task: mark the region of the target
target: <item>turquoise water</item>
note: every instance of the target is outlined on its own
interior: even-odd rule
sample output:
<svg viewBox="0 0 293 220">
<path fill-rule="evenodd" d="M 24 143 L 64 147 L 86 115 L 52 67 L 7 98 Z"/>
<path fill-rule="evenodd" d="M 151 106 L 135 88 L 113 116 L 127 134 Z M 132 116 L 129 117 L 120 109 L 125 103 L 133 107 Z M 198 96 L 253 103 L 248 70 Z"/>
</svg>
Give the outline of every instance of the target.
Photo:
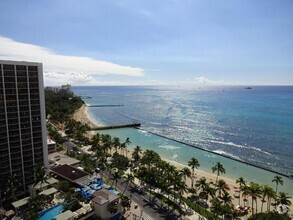
<svg viewBox="0 0 293 220">
<path fill-rule="evenodd" d="M 64 204 L 60 204 L 58 205 L 57 205 L 49 209 L 45 210 L 41 212 L 40 211 L 40 216 L 39 220 L 50 220 L 54 218 L 61 213 L 64 209 Z"/>
<path fill-rule="evenodd" d="M 73 87 L 75 94 L 93 98 L 83 100 L 89 105 L 118 104 L 124 106 L 97 108 L 89 108 L 89 114 L 99 125 L 110 125 L 140 122 L 143 129 L 170 138 L 190 144 L 209 151 L 288 175 L 293 175 L 293 86 L 256 86 L 249 90 L 239 86 L 209 87 L 200 88 L 196 87 L 162 86 L 146 86 L 142 87 L 118 86 L 116 87 Z M 186 165 L 192 154 L 201 161 L 201 168 L 208 171 L 215 160 L 223 160 L 228 175 L 247 176 L 248 180 L 256 180 L 261 183 L 271 184 L 271 179 L 275 174 L 238 163 L 233 160 L 183 145 L 140 131 L 121 129 L 121 130 L 108 131 L 121 138 L 130 137 L 132 142 L 146 148 L 154 149 L 168 159 L 181 163 Z M 293 188 L 291 180 L 287 179 L 283 189 L 288 188 L 291 193 Z"/>
<path fill-rule="evenodd" d="M 128 137 L 130 138 L 131 142 L 129 148 L 133 149 L 138 144 L 143 150 L 150 149 L 154 150 L 160 154 L 164 158 L 186 165 L 191 157 L 196 157 L 199 161 L 200 165 L 200 169 L 205 171 L 211 173 L 211 168 L 215 162 L 221 162 L 226 170 L 226 174 L 221 175 L 230 178 L 236 178 L 243 177 L 249 182 L 254 181 L 260 184 L 267 184 L 275 188 L 275 185 L 272 180 L 276 174 L 265 170 L 261 169 L 218 155 L 195 148 L 189 146 L 181 143 L 157 136 L 141 130 L 130 128 L 121 129 L 113 129 L 109 130 L 99 131 L 99 133 L 104 134 L 109 134 L 112 136 L 119 137 L 122 142 Z M 283 177 L 284 182 L 284 186 L 279 186 L 279 190 L 289 193 L 291 195 L 293 195 L 293 180 L 285 177 Z"/>
</svg>

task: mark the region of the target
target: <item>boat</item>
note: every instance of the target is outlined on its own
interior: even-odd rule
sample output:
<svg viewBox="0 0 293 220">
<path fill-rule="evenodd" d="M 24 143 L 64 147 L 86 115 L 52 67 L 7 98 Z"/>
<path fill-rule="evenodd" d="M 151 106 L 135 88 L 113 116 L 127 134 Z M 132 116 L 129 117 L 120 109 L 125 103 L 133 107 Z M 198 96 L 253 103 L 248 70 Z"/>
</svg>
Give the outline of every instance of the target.
<svg viewBox="0 0 293 220">
<path fill-rule="evenodd" d="M 252 87 L 245 87 L 245 89 L 252 89 Z"/>
</svg>

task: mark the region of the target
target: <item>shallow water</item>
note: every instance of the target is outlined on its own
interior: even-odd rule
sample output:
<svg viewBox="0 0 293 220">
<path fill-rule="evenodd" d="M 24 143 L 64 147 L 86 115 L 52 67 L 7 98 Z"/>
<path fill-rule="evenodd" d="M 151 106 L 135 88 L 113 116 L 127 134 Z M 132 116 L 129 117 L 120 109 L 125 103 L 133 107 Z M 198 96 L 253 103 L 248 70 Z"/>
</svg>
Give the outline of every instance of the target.
<svg viewBox="0 0 293 220">
<path fill-rule="evenodd" d="M 151 87 L 78 87 L 72 88 L 77 95 L 91 96 L 91 99 L 83 99 L 88 104 L 120 104 L 125 106 L 100 108 L 89 108 L 89 114 L 97 123 L 105 125 L 122 124 L 136 122 L 142 123 L 142 128 L 152 132 L 194 145 L 198 147 L 263 167 L 271 169 L 288 175 L 292 174 L 293 164 L 293 87 L 254 87 L 250 91 L 242 87 L 212 87 L 208 88 L 186 87 L 163 87 L 153 86 Z M 193 148 L 188 149 L 187 154 L 185 148 L 159 140 L 156 151 L 163 153 L 170 159 L 183 163 L 190 159 L 183 156 L 196 152 L 200 154 Z M 127 133 L 127 129 L 119 130 Z M 146 143 L 145 147 L 152 148 Z"/>
<path fill-rule="evenodd" d="M 137 144 L 144 150 L 151 149 L 159 153 L 162 157 L 182 164 L 187 165 L 188 161 L 193 157 L 197 158 L 200 164 L 199 169 L 203 170 L 207 172 L 212 173 L 211 168 L 216 162 L 221 162 L 226 170 L 226 174 L 222 175 L 229 178 L 233 178 L 237 179 L 242 176 L 248 182 L 254 181 L 260 184 L 267 184 L 275 188 L 275 184 L 271 182 L 275 175 L 277 174 L 261 169 L 218 155 L 195 148 L 189 146 L 178 142 L 174 141 L 136 129 L 132 128 L 124 128 L 122 129 L 115 129 L 99 131 L 99 133 L 104 134 L 109 134 L 112 136 L 119 137 L 122 142 L 128 137 L 129 137 L 131 141 L 131 145 L 128 147 L 133 149 Z M 285 177 L 282 177 L 284 181 L 284 185 L 278 187 L 280 192 L 280 190 L 289 193 L 293 196 L 293 180 Z"/>
</svg>

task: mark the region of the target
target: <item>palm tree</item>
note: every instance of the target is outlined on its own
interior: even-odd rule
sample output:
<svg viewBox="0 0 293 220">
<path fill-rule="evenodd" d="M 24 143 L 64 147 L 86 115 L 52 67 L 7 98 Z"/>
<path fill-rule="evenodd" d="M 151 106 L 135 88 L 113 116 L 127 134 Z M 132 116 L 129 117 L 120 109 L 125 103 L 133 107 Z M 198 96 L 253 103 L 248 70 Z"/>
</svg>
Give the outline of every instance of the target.
<svg viewBox="0 0 293 220">
<path fill-rule="evenodd" d="M 282 177 L 278 176 L 275 176 L 273 180 L 271 181 L 276 183 L 276 195 L 277 193 L 279 183 L 281 185 L 283 185 L 283 182 Z"/>
<path fill-rule="evenodd" d="M 218 219 L 218 215 L 222 214 L 222 201 L 221 201 L 216 197 L 211 200 L 211 205 L 210 209 L 211 211 L 215 216 L 214 220 L 215 219 Z"/>
<path fill-rule="evenodd" d="M 217 173 L 216 184 L 218 179 L 218 178 L 220 174 L 224 173 L 225 175 L 225 170 L 223 166 L 220 162 L 218 162 L 215 164 L 216 165 L 212 167 L 212 171 L 213 173 L 217 172 Z"/>
<path fill-rule="evenodd" d="M 197 180 L 195 185 L 198 190 L 199 188 L 202 192 L 206 192 L 206 190 L 209 186 L 209 183 L 206 182 L 206 178 L 204 177 L 202 177 L 198 180 Z"/>
<path fill-rule="evenodd" d="M 189 168 L 185 167 L 181 170 L 180 171 L 180 172 L 184 180 L 186 181 L 186 178 L 189 177 L 191 178 L 191 172 Z"/>
<path fill-rule="evenodd" d="M 218 193 L 218 194 L 221 198 L 222 192 L 227 192 L 225 191 L 230 189 L 229 188 L 224 180 L 220 179 L 217 183 L 216 186 Z"/>
<path fill-rule="evenodd" d="M 42 184 L 46 183 L 49 184 L 48 179 L 47 172 L 46 174 L 46 169 L 43 165 L 43 164 L 38 163 L 40 164 L 36 164 L 34 168 L 36 180 L 34 185 L 38 184 L 39 182 L 40 184 L 40 189 L 42 188 Z"/>
<path fill-rule="evenodd" d="M 133 174 L 129 173 L 127 173 L 125 179 L 126 180 L 122 182 L 122 184 L 127 183 L 123 192 L 124 195 L 124 193 L 126 190 L 126 189 L 130 183 L 133 184 L 134 184 L 134 182 L 135 178 L 134 178 Z"/>
<path fill-rule="evenodd" d="M 248 188 L 249 195 L 251 196 L 252 200 L 252 216 L 254 213 L 254 200 L 256 204 L 256 214 L 257 212 L 257 199 L 260 195 L 261 194 L 261 190 L 259 184 L 252 182 L 251 182 Z"/>
<path fill-rule="evenodd" d="M 110 150 L 110 155 L 111 153 L 112 143 L 111 136 L 107 134 L 103 134 L 102 133 L 101 140 L 103 147 L 104 152 L 107 152 L 105 151 Z"/>
<path fill-rule="evenodd" d="M 263 185 L 261 189 L 262 200 L 261 201 L 262 203 L 261 208 L 261 212 L 263 212 L 263 205 L 265 201 L 265 199 L 271 191 L 273 189 L 267 185 Z"/>
<path fill-rule="evenodd" d="M 116 154 L 117 153 L 117 149 L 121 146 L 120 139 L 118 137 L 114 137 L 113 139 L 113 143 L 112 143 L 115 149 Z"/>
<path fill-rule="evenodd" d="M 274 199 L 275 200 L 277 196 L 276 195 L 275 191 L 270 187 L 268 192 L 267 193 L 267 200 L 268 198 L 267 207 L 267 211 L 270 211 L 271 204 L 271 200 Z"/>
<path fill-rule="evenodd" d="M 281 192 L 279 192 L 279 195 L 278 195 L 276 200 L 277 204 L 281 204 L 289 206 L 291 205 L 291 203 L 290 198 L 292 197 L 289 197 L 287 193 Z"/>
<path fill-rule="evenodd" d="M 223 201 L 224 205 L 222 209 L 222 212 L 224 213 L 222 213 L 224 216 L 230 214 L 232 214 L 232 209 L 233 211 L 232 206 L 233 208 L 232 203 L 232 197 L 225 191 L 222 197 L 219 198 Z"/>
<path fill-rule="evenodd" d="M 115 181 L 115 187 L 116 187 L 118 180 L 121 179 L 121 174 L 120 176 L 119 172 L 114 172 L 113 177 L 112 175 L 111 180 L 113 180 L 112 185 L 112 187 Z"/>
<path fill-rule="evenodd" d="M 130 139 L 128 138 L 130 137 L 127 137 L 124 143 L 126 152 L 126 158 L 127 156 L 127 148 L 131 143 Z"/>
<path fill-rule="evenodd" d="M 247 185 L 246 184 L 246 183 L 243 177 L 240 177 L 240 178 L 236 180 L 236 184 L 239 184 L 239 196 L 238 200 L 239 198 L 238 205 L 240 205 L 240 197 L 243 186 Z"/>
<path fill-rule="evenodd" d="M 117 201 L 113 201 L 109 203 L 107 207 L 107 211 L 111 213 L 111 214 L 115 214 L 118 210 L 118 202 Z"/>
<path fill-rule="evenodd" d="M 142 151 L 141 147 L 137 146 L 134 148 L 134 150 L 132 154 L 132 158 L 134 162 L 134 163 L 138 162 L 141 157 L 140 155 L 142 152 Z"/>
<path fill-rule="evenodd" d="M 94 135 L 91 140 L 92 148 L 93 151 L 95 151 L 99 149 L 99 145 L 100 141 L 101 138 L 99 133 L 98 133 Z"/>
<path fill-rule="evenodd" d="M 192 157 L 190 161 L 188 161 L 188 166 L 191 167 L 192 171 L 192 182 L 191 186 L 193 189 L 194 182 L 195 174 L 194 170 L 198 168 L 200 165 L 197 159 L 193 157 Z"/>
</svg>

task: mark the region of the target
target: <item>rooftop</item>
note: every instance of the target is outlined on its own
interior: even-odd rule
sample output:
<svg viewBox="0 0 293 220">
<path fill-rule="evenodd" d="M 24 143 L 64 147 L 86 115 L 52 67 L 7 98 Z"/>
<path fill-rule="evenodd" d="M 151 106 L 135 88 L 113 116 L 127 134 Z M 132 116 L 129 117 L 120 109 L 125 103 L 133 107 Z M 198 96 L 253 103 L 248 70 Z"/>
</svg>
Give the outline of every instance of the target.
<svg viewBox="0 0 293 220">
<path fill-rule="evenodd" d="M 60 165 L 56 167 L 50 169 L 54 172 L 54 173 L 72 182 L 74 182 L 76 180 L 89 175 L 89 174 L 79 169 L 73 167 L 66 164 L 62 165 Z"/>
<path fill-rule="evenodd" d="M 22 199 L 14 202 L 11 204 L 16 208 L 18 208 L 22 206 L 27 204 L 29 202 L 30 198 L 31 197 L 26 197 Z"/>
<path fill-rule="evenodd" d="M 106 189 L 105 190 L 104 188 L 94 193 L 93 195 L 94 199 L 93 197 L 92 201 L 97 204 L 102 205 L 108 202 L 111 202 L 119 198 L 119 196 L 114 194 Z"/>
<path fill-rule="evenodd" d="M 73 212 L 69 210 L 68 210 L 64 212 L 63 213 L 56 216 L 55 219 L 58 220 L 66 220 L 71 219 L 75 216 Z"/>
<path fill-rule="evenodd" d="M 79 163 L 80 163 L 80 161 L 76 159 L 60 153 L 59 152 L 55 152 L 48 155 L 48 160 L 52 162 L 55 162 L 61 165 L 67 164 L 68 165 L 75 165 Z"/>
</svg>

